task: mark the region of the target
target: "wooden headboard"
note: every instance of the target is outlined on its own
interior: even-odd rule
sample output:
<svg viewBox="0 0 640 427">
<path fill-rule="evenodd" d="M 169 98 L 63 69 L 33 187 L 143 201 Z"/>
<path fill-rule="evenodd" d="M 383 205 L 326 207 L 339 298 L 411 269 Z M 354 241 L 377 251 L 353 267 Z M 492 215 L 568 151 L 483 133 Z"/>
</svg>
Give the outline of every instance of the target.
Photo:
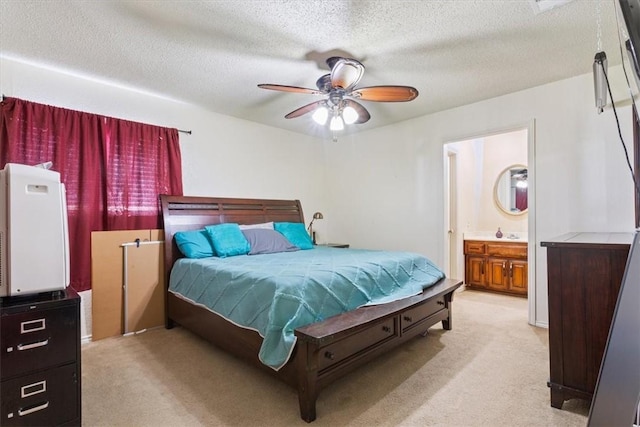
<svg viewBox="0 0 640 427">
<path fill-rule="evenodd" d="M 169 275 L 174 262 L 182 256 L 173 238 L 176 232 L 199 229 L 207 225 L 212 225 L 224 223 L 252 224 L 272 221 L 277 222 L 304 222 L 303 212 L 299 200 L 280 200 L 204 197 L 160 195 L 164 233 L 164 240 L 166 285 L 169 286 Z"/>
</svg>

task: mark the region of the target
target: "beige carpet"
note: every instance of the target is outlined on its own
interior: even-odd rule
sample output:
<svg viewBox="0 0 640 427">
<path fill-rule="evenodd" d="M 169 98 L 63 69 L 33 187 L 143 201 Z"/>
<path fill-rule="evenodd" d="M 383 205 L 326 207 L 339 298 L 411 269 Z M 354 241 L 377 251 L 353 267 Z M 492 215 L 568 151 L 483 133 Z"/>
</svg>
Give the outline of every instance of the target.
<svg viewBox="0 0 640 427">
<path fill-rule="evenodd" d="M 322 391 L 318 400 L 316 426 L 585 426 L 589 406 L 581 400 L 566 401 L 563 411 L 551 408 L 546 383 L 548 376 L 548 330 L 527 325 L 527 303 L 525 299 L 472 291 L 455 294 L 453 330 L 444 332 L 439 325 L 431 329 L 427 338 L 420 337 L 383 356 Z M 297 395 L 293 389 L 266 374 L 246 365 L 180 328 L 169 330 L 159 328 L 133 336 L 112 338 L 86 344 L 82 348 L 83 425 L 88 426 L 284 426 L 307 425 L 299 418 Z"/>
</svg>

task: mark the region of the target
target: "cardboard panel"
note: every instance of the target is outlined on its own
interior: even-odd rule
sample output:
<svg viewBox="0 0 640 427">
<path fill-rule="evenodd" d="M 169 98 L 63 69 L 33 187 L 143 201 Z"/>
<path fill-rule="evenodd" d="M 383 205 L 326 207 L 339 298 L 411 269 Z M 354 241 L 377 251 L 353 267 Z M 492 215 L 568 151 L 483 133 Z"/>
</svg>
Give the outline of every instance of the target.
<svg viewBox="0 0 640 427">
<path fill-rule="evenodd" d="M 125 333 L 139 331 L 143 329 L 164 325 L 164 275 L 163 242 L 138 246 L 130 246 L 126 247 L 127 265 L 126 288 L 127 304 Z M 160 242 L 152 238 L 148 242 Z"/>
<path fill-rule="evenodd" d="M 137 238 L 149 240 L 149 230 L 132 230 L 130 231 L 108 231 L 92 232 L 91 252 L 92 272 L 92 339 L 96 340 L 122 334 L 123 328 L 123 252 L 120 245 L 124 242 L 133 241 Z"/>
<path fill-rule="evenodd" d="M 121 244 L 133 242 L 137 239 L 141 241 L 162 241 L 163 235 L 162 230 L 130 230 L 124 231 L 92 232 L 92 339 L 96 340 L 123 334 L 125 331 L 124 318 L 124 250 Z M 127 300 L 128 305 L 127 320 L 127 332 L 134 332 L 143 329 L 162 325 L 164 321 L 164 283 L 163 260 L 163 243 L 127 247 L 127 281 L 128 285 Z"/>
</svg>

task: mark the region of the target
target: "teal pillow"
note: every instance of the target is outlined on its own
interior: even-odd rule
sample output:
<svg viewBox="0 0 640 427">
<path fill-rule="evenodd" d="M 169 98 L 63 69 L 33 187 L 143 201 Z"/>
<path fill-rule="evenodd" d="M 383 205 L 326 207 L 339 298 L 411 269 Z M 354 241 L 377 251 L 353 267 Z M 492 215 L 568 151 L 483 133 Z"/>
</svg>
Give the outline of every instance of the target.
<svg viewBox="0 0 640 427">
<path fill-rule="evenodd" d="M 294 245 L 303 250 L 313 248 L 313 243 L 308 233 L 307 232 L 303 223 L 283 222 L 276 222 L 274 225 L 274 229 L 282 234 Z"/>
<path fill-rule="evenodd" d="M 240 229 L 238 224 L 234 223 L 227 223 L 211 226 L 206 226 L 205 228 L 212 242 L 216 254 L 221 258 L 247 254 L 250 250 L 250 245 Z"/>
<path fill-rule="evenodd" d="M 199 230 L 175 232 L 174 237 L 177 245 L 182 254 L 188 258 L 201 258 L 214 256 L 214 249 L 208 237 L 208 234 L 204 228 Z"/>
</svg>

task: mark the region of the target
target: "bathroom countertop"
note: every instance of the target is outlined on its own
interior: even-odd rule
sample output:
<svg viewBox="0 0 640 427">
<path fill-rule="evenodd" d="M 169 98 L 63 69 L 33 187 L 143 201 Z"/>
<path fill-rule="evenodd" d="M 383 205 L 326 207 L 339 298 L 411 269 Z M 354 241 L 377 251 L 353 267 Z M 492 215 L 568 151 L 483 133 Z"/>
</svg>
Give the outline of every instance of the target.
<svg viewBox="0 0 640 427">
<path fill-rule="evenodd" d="M 499 238 L 495 236 L 495 232 L 467 232 L 463 233 L 463 239 L 467 240 L 500 241 L 501 241 L 528 243 L 528 236 L 527 232 L 508 232 L 503 231 L 503 237 Z"/>
</svg>

